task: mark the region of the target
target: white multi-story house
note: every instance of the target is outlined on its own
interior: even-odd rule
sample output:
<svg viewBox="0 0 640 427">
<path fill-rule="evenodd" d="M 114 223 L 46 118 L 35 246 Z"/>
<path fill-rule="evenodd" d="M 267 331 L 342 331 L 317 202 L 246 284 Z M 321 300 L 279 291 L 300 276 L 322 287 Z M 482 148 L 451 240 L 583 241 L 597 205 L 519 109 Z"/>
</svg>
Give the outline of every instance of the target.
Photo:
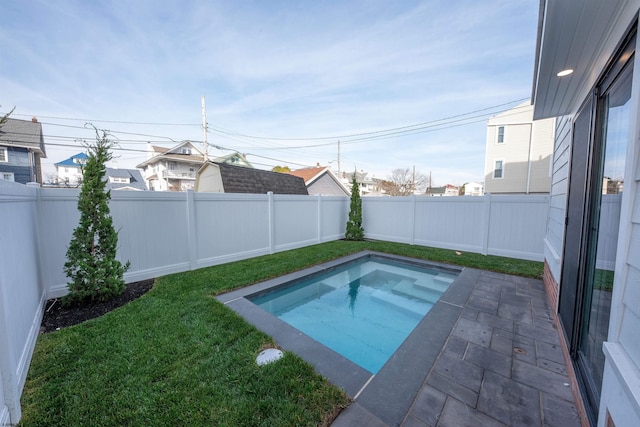
<svg viewBox="0 0 640 427">
<path fill-rule="evenodd" d="M 167 148 L 155 146 L 148 144 L 149 158 L 136 167 L 142 170 L 148 189 L 152 191 L 183 191 L 194 188 L 196 180 L 196 174 L 205 162 L 205 157 L 202 151 L 193 143 L 189 141 L 185 141 L 172 148 Z M 228 164 L 253 168 L 244 155 L 236 152 L 226 156 L 209 159 L 213 162 Z"/>
<path fill-rule="evenodd" d="M 196 172 L 202 165 L 204 161 L 204 154 L 194 144 L 189 141 L 185 141 L 172 148 L 165 148 L 148 144 L 148 159 L 138 165 L 137 168 L 141 169 L 148 189 L 152 191 L 184 191 L 188 189 L 193 189 L 196 177 Z"/>
<path fill-rule="evenodd" d="M 368 176 L 368 173 L 363 170 L 356 172 L 342 172 L 340 175 L 340 182 L 350 191 L 352 183 L 353 174 L 356 173 L 356 180 L 359 185 L 361 196 L 379 196 L 384 195 L 381 186 L 381 181 Z"/>
<path fill-rule="evenodd" d="M 464 184 L 463 184 L 462 188 L 464 189 L 463 194 L 467 196 L 482 196 L 484 193 L 483 188 L 483 184 L 475 182 L 469 182 Z"/>
<path fill-rule="evenodd" d="M 485 193 L 507 193 L 516 194 L 549 193 L 551 182 L 550 167 L 554 144 L 555 128 L 555 118 L 533 121 L 533 107 L 528 101 L 488 119 L 485 162 Z"/>
<path fill-rule="evenodd" d="M 83 152 L 74 155 L 60 162 L 54 164 L 56 171 L 56 182 L 53 183 L 54 185 L 76 187 L 80 186 L 82 182 L 83 168 L 87 160 L 87 154 Z"/>
</svg>

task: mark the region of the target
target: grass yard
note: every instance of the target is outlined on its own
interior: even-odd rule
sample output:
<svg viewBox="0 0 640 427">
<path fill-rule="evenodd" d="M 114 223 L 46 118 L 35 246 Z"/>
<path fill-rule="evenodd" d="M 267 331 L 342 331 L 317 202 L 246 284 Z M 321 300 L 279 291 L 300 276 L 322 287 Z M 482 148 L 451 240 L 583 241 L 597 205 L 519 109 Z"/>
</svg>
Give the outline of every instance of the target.
<svg viewBox="0 0 640 427">
<path fill-rule="evenodd" d="M 168 276 L 157 279 L 154 288 L 142 297 L 104 316 L 73 327 L 39 336 L 22 397 L 22 426 L 132 426 L 199 425 L 253 426 L 328 425 L 349 402 L 348 396 L 315 373 L 311 367 L 296 355 L 288 353 L 277 363 L 258 367 L 254 359 L 262 348 L 274 344 L 271 339 L 215 300 L 214 295 L 366 249 L 537 278 L 542 276 L 543 263 L 466 253 L 458 255 L 453 251 L 385 242 L 356 242 L 338 241 Z"/>
</svg>

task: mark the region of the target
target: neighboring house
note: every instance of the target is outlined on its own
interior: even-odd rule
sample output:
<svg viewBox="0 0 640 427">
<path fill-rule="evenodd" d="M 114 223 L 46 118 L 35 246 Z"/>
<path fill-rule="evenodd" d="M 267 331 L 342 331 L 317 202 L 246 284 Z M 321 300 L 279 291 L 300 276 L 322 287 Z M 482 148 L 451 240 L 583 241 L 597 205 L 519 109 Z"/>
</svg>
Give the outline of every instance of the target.
<svg viewBox="0 0 640 427">
<path fill-rule="evenodd" d="M 59 186 L 69 186 L 76 187 L 81 185 L 82 181 L 83 169 L 88 157 L 86 153 L 77 153 L 77 154 L 60 162 L 54 164 L 56 171 L 56 181 L 52 184 Z"/>
<path fill-rule="evenodd" d="M 601 426 L 640 426 L 640 250 L 640 59 L 637 53 L 639 0 L 587 0 L 576 2 L 561 0 L 541 0 L 533 90 L 534 120 L 557 118 L 547 230 L 544 246 L 544 281 L 552 308 L 555 325 L 560 331 L 579 410 L 584 405 L 590 424 Z"/>
<path fill-rule="evenodd" d="M 426 196 L 433 196 L 437 197 L 444 196 L 459 196 L 459 187 L 449 184 L 441 187 L 431 187 L 427 188 L 427 191 L 423 194 Z"/>
<path fill-rule="evenodd" d="M 343 184 L 339 178 L 335 176 L 328 167 L 320 166 L 315 167 L 306 168 L 288 172 L 286 173 L 299 177 L 303 179 L 307 188 L 309 195 L 340 196 L 350 196 L 350 190 Z"/>
<path fill-rule="evenodd" d="M 483 189 L 483 185 L 480 183 L 474 182 L 471 182 L 463 184 L 464 192 L 463 194 L 466 196 L 482 196 L 484 193 Z"/>
<path fill-rule="evenodd" d="M 265 194 L 269 192 L 276 194 L 290 194 L 309 195 L 303 179 L 292 175 L 223 163 L 216 163 L 208 160 L 196 173 L 195 192 L 242 193 Z"/>
<path fill-rule="evenodd" d="M 167 148 L 155 146 L 148 144 L 147 149 L 149 158 L 135 167 L 141 169 L 148 189 L 152 191 L 183 191 L 189 189 L 193 189 L 197 171 L 204 161 L 204 155 L 191 141 L 185 141 L 171 148 Z"/>
<path fill-rule="evenodd" d="M 356 173 L 356 181 L 359 185 L 361 196 L 380 196 L 384 195 L 382 188 L 382 180 L 376 179 L 368 176 L 368 173 L 362 170 Z M 341 183 L 350 191 L 351 190 L 353 173 L 342 172 L 340 178 Z"/>
<path fill-rule="evenodd" d="M 146 191 L 147 189 L 146 185 L 141 173 L 138 169 L 129 169 L 107 168 L 105 174 L 107 182 L 106 189 L 112 190 Z"/>
<path fill-rule="evenodd" d="M 508 193 L 517 194 L 546 193 L 550 191 L 551 176 L 550 171 L 551 157 L 553 150 L 555 131 L 555 118 L 533 121 L 533 107 L 528 101 L 497 115 L 488 120 L 485 162 L 485 174 L 484 193 Z"/>
<path fill-rule="evenodd" d="M 41 122 L 40 124 L 35 117 L 30 121 L 8 118 L 5 124 L 0 127 L 0 179 L 4 180 L 13 181 L 24 184 L 31 182 L 43 183 L 42 177 L 41 158 L 46 158 L 46 154 Z"/>
</svg>

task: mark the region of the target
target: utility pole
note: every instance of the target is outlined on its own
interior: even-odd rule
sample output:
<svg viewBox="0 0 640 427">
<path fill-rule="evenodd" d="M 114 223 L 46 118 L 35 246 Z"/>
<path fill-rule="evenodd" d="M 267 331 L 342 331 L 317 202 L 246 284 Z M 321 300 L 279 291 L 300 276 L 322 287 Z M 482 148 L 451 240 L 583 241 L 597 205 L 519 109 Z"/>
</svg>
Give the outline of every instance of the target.
<svg viewBox="0 0 640 427">
<path fill-rule="evenodd" d="M 201 98 L 202 112 L 202 118 L 203 140 L 203 150 L 204 162 L 208 162 L 208 153 L 207 130 L 206 115 L 205 98 L 203 94 Z"/>
</svg>

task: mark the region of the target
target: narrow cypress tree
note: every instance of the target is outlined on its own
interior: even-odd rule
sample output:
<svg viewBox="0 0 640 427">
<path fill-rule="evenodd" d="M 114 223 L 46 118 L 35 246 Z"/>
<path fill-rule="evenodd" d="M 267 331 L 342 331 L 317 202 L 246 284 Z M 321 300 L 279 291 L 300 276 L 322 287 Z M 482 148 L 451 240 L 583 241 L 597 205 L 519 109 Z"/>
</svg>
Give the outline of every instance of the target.
<svg viewBox="0 0 640 427">
<path fill-rule="evenodd" d="M 357 171 L 354 171 L 352 182 L 350 207 L 349 218 L 346 227 L 345 239 L 350 240 L 359 241 L 364 240 L 364 230 L 362 224 L 362 202 L 356 177 Z"/>
<path fill-rule="evenodd" d="M 67 260 L 64 266 L 64 270 L 70 280 L 68 284 L 69 294 L 64 297 L 63 304 L 69 305 L 108 300 L 122 293 L 125 287 L 123 275 L 130 265 L 129 261 L 123 265 L 116 257 L 118 235 L 114 228 L 108 203 L 110 199 L 110 191 L 105 191 L 106 183 L 104 178 L 106 172 L 105 163 L 113 157 L 109 151 L 114 143 L 107 138 L 107 134 L 104 130 L 101 135 L 96 129 L 96 143 L 87 145 L 88 157 L 84 166 L 81 190 L 78 200 L 78 209 L 80 213 L 79 223 L 74 232 L 66 254 Z"/>
</svg>

